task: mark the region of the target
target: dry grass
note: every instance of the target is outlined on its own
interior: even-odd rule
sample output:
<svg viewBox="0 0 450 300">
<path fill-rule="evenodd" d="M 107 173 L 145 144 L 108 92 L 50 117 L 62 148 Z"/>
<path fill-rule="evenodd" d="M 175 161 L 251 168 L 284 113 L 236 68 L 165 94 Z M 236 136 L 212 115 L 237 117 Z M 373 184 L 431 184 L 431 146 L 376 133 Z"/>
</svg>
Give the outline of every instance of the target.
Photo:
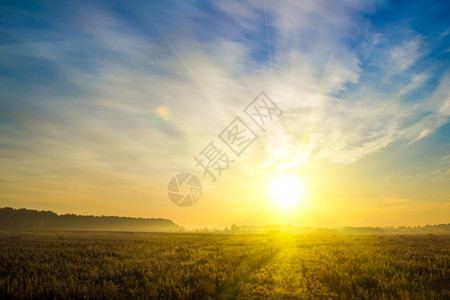
<svg viewBox="0 0 450 300">
<path fill-rule="evenodd" d="M 292 235 L 288 234 L 258 235 L 169 234 L 133 233 L 25 232 L 23 233 L 0 233 L 0 298 L 108 298 L 201 299 L 216 298 L 259 299 L 263 298 L 284 299 L 334 298 L 383 299 L 450 299 L 449 280 L 450 236 L 355 236 L 333 235 Z"/>
</svg>

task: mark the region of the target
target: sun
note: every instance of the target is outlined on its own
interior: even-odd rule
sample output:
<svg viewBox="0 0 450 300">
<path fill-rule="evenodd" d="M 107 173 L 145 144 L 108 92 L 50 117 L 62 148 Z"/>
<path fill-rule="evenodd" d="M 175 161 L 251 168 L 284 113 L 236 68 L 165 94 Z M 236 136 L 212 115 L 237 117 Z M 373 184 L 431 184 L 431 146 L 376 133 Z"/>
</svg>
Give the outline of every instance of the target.
<svg viewBox="0 0 450 300">
<path fill-rule="evenodd" d="M 281 207 L 286 208 L 292 207 L 298 204 L 304 191 L 303 186 L 299 180 L 294 177 L 288 176 L 278 177 L 272 180 L 270 188 L 271 196 L 273 200 L 277 205 Z"/>
</svg>

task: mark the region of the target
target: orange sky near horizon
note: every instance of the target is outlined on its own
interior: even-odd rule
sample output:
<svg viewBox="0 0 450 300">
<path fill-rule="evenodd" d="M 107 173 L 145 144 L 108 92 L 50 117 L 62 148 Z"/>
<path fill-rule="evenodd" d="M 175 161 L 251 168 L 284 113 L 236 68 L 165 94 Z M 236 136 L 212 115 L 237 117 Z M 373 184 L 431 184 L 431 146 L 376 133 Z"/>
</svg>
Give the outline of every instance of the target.
<svg viewBox="0 0 450 300">
<path fill-rule="evenodd" d="M 271 2 L 233 1 L 204 4 L 196 3 L 145 3 L 120 6 L 109 3 L 38 3 L 34 5 L 2 4 L 3 15 L 0 54 L 0 207 L 24 208 L 85 215 L 106 215 L 170 219 L 186 227 L 281 224 L 322 227 L 361 226 L 409 226 L 450 223 L 450 98 L 449 94 L 450 26 L 445 3 L 437 5 L 437 10 L 425 10 L 419 3 L 407 5 L 377 1 L 373 3 Z M 198 202 L 188 207 L 178 207 L 168 198 L 168 184 L 172 177 L 184 171 L 194 175 L 201 181 L 202 193 Z M 217 177 L 215 183 L 196 161 L 212 140 L 232 162 L 219 173 L 212 163 L 209 170 Z M 271 188 L 278 178 L 291 177 L 305 189 L 292 207 L 283 207 Z M 238 136 L 228 145 L 236 128 L 248 136 Z M 265 93 L 267 108 L 256 98 Z M 265 117 L 255 114 L 255 106 Z"/>
</svg>

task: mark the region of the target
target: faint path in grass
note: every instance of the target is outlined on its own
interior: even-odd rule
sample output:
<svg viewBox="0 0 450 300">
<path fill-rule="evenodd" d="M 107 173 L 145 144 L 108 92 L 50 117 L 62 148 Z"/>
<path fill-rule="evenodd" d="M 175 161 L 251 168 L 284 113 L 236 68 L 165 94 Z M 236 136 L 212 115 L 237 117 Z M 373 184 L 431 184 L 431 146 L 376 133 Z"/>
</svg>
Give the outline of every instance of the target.
<svg viewBox="0 0 450 300">
<path fill-rule="evenodd" d="M 257 255 L 250 255 L 243 259 L 237 267 L 235 271 L 230 279 L 226 284 L 219 296 L 219 299 L 235 299 L 242 298 L 242 286 L 246 284 L 246 279 L 250 278 L 253 274 L 262 268 L 272 260 L 272 259 L 283 249 L 276 244 L 273 244 L 274 247 L 267 248 L 264 252 Z"/>
<path fill-rule="evenodd" d="M 312 240 L 288 234 L 280 234 L 272 237 L 271 244 L 277 247 L 278 251 L 266 257 L 264 262 L 254 266 L 246 265 L 247 261 L 243 261 L 224 291 L 220 298 L 225 299 L 299 299 L 322 298 L 333 298 L 334 294 L 329 292 L 326 286 L 321 283 L 318 278 L 318 273 L 320 270 L 320 263 L 318 255 L 313 250 Z"/>
</svg>

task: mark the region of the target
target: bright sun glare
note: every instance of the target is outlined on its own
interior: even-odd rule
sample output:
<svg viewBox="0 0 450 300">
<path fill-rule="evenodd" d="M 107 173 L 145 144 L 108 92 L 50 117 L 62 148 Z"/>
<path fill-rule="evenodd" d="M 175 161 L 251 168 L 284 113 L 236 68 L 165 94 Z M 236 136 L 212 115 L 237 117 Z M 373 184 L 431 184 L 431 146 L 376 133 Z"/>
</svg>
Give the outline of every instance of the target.
<svg viewBox="0 0 450 300">
<path fill-rule="evenodd" d="M 283 177 L 278 177 L 274 179 L 271 183 L 271 196 L 273 200 L 278 206 L 287 208 L 295 206 L 301 199 L 304 190 L 303 186 L 299 180 L 293 177 L 287 176 Z"/>
</svg>

